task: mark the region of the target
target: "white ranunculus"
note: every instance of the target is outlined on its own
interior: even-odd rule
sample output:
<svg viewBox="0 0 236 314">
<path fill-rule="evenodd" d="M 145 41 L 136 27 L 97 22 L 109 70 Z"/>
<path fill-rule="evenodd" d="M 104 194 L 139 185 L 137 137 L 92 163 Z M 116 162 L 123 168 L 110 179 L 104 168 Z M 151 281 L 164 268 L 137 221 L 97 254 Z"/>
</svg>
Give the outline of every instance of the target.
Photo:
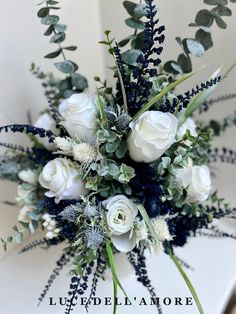
<svg viewBox="0 0 236 314">
<path fill-rule="evenodd" d="M 34 126 L 39 128 L 43 128 L 43 129 L 52 131 L 55 135 L 59 135 L 59 131 L 56 127 L 56 123 L 52 117 L 47 113 L 43 113 L 45 114 L 41 114 L 36 122 L 35 122 Z M 49 143 L 48 139 L 46 138 L 41 138 L 38 136 L 37 135 L 37 139 L 47 150 L 52 151 L 56 148 L 55 147 L 54 143 Z"/>
<path fill-rule="evenodd" d="M 65 100 L 60 104 L 59 108 L 59 112 L 64 120 L 61 123 L 65 128 L 69 134 L 73 138 L 78 139 L 81 141 L 92 142 L 96 139 L 97 121 L 96 117 L 97 115 L 96 105 L 93 101 L 91 97 L 84 93 L 74 94 L 69 98 Z"/>
<path fill-rule="evenodd" d="M 134 248 L 135 244 L 135 240 L 131 238 L 131 230 L 134 224 L 134 220 L 138 213 L 138 209 L 133 202 L 123 195 L 116 195 L 118 196 L 110 197 L 106 202 L 105 200 L 104 205 L 107 211 L 107 222 L 108 226 L 112 233 L 112 240 L 114 245 L 119 251 L 124 252 L 129 252 Z"/>
<path fill-rule="evenodd" d="M 197 137 L 197 130 L 196 132 L 197 126 L 195 122 L 192 118 L 187 118 L 185 122 L 178 128 L 177 134 L 177 138 L 179 141 L 183 139 L 188 129 L 190 132 L 190 133 L 193 137 Z"/>
<path fill-rule="evenodd" d="M 169 113 L 165 113 L 158 111 L 148 111 L 141 115 L 138 120 L 134 123 L 130 124 L 131 129 L 131 133 L 127 140 L 128 144 L 128 148 L 130 156 L 134 161 L 139 162 L 144 162 L 148 163 L 156 160 L 163 155 L 163 154 L 176 140 L 176 136 L 177 128 L 178 124 L 177 119 L 173 114 Z"/>
<path fill-rule="evenodd" d="M 26 169 L 28 170 L 23 170 L 19 172 L 18 176 L 23 182 L 28 183 L 33 185 L 37 184 L 38 180 L 38 176 L 36 172 L 30 169 Z"/>
<path fill-rule="evenodd" d="M 205 165 L 199 166 L 191 166 L 190 164 L 190 166 L 177 170 L 176 177 L 177 182 L 184 188 L 187 190 L 187 201 L 192 203 L 195 202 L 203 202 L 207 200 L 210 194 L 212 187 L 210 172 L 209 168 Z"/>
<path fill-rule="evenodd" d="M 26 206 L 23 206 L 20 210 L 20 212 L 18 216 L 18 221 L 20 221 L 25 223 L 29 223 L 31 220 L 29 216 L 27 214 L 28 212 L 33 211 L 34 211 L 33 207 L 25 205 Z"/>
<path fill-rule="evenodd" d="M 73 162 L 67 159 L 61 158 L 57 158 L 47 163 L 39 177 L 39 182 L 41 186 L 48 190 L 45 194 L 48 197 L 55 197 L 55 201 L 58 203 L 60 200 L 71 199 L 79 200 L 82 196 L 87 194 L 85 187 L 85 183 L 78 177 L 78 173 Z"/>
</svg>

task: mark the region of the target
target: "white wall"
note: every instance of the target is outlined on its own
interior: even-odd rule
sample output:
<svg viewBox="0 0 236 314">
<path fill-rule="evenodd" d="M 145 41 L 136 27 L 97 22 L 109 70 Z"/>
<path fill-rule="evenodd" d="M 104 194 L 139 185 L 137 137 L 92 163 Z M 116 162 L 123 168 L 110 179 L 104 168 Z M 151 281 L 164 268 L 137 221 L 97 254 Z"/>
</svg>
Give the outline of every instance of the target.
<svg viewBox="0 0 236 314">
<path fill-rule="evenodd" d="M 0 40 L 1 44 L 0 57 L 0 125 L 15 122 L 25 122 L 27 110 L 31 111 L 33 118 L 37 117 L 38 112 L 47 105 L 40 82 L 31 76 L 29 72 L 30 61 L 33 61 L 47 70 L 54 70 L 51 61 L 43 60 L 44 55 L 52 50 L 52 45 L 48 45 L 48 39 L 42 36 L 44 28 L 36 17 L 36 0 L 17 0 L 13 2 L 8 0 L 0 0 Z M 105 48 L 96 43 L 103 38 L 102 30 L 111 29 L 118 40 L 124 37 L 130 29 L 124 25 L 123 20 L 126 15 L 120 0 L 60 0 L 63 8 L 60 12 L 62 19 L 68 26 L 68 44 L 78 44 L 79 48 L 78 52 L 71 55 L 77 59 L 82 73 L 89 78 L 91 89 L 94 90 L 93 75 L 111 76 L 109 72 L 105 67 L 105 63 L 110 65 L 110 61 L 105 53 Z M 40 250 L 19 257 L 15 250 L 1 262 L 0 277 L 0 311 L 5 314 L 62 313 L 64 309 L 48 307 L 47 302 L 39 309 L 35 308 L 36 300 L 62 248 L 57 247 L 46 253 Z M 192 264 L 196 270 L 191 276 L 195 285 L 206 308 L 206 314 L 220 314 L 223 304 L 232 285 L 236 259 L 235 253 L 236 245 L 234 241 L 210 241 L 198 239 L 193 239 L 185 250 L 179 250 L 179 254 Z M 203 0 L 183 0 L 179 1 L 165 0 L 159 1 L 161 23 L 165 24 L 167 28 L 166 35 L 167 39 L 163 59 L 167 60 L 176 56 L 180 51 L 174 37 L 192 35 L 194 30 L 187 28 L 187 24 L 193 21 L 196 13 L 202 5 Z M 207 68 L 191 80 L 194 85 L 201 80 L 205 80 L 216 68 L 225 63 L 229 66 L 235 61 L 236 36 L 235 38 L 236 5 L 231 4 L 235 16 L 228 18 L 228 30 L 215 29 L 213 35 L 215 48 L 209 51 L 204 58 L 195 61 L 195 68 L 203 64 L 208 64 Z M 178 274 L 165 256 L 152 258 L 148 260 L 153 281 L 161 296 L 170 295 L 189 295 L 186 288 Z M 234 176 L 236 169 L 229 166 L 223 166 L 220 171 L 215 185 L 221 187 L 222 195 L 227 196 L 232 205 L 236 203 Z M 0 213 L 0 229 L 3 236 L 9 234 L 11 225 L 15 223 L 17 210 L 6 206 L 1 206 Z M 142 296 L 146 294 L 135 281 L 134 275 L 128 274 L 130 270 L 128 266 L 122 264 L 122 280 L 130 295 Z M 62 275 L 55 284 L 50 295 L 66 296 L 68 280 Z M 210 113 L 215 117 L 221 117 L 236 108 L 234 102 L 222 104 L 213 108 Z M 0 183 L 0 200 L 6 199 L 12 200 L 15 193 L 14 184 Z M 236 71 L 230 78 L 222 84 L 217 94 L 235 91 Z M 236 146 L 235 141 L 235 129 L 231 129 L 222 139 L 222 143 Z M 164 313 L 179 314 L 187 313 L 192 314 L 197 313 L 195 309 L 185 309 L 169 308 Z M 111 295 L 112 283 L 101 283 L 99 295 Z M 111 309 L 92 308 L 92 313 L 110 313 Z M 1 135 L 1 141 L 9 140 L 16 141 L 15 135 Z M 142 313 L 144 308 L 130 308 L 129 313 Z M 147 308 L 145 313 L 153 313 L 153 308 Z M 186 88 L 192 85 L 187 83 Z M 127 313 L 125 308 L 122 313 Z M 9 303 L 7 308 L 6 299 Z"/>
</svg>

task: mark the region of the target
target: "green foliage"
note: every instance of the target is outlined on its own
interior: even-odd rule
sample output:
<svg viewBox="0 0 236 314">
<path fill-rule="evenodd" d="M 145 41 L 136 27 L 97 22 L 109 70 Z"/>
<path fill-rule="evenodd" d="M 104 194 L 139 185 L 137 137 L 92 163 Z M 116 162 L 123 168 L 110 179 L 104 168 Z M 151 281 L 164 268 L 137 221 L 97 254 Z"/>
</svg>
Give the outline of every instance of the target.
<svg viewBox="0 0 236 314">
<path fill-rule="evenodd" d="M 171 73 L 175 75 L 181 73 L 188 73 L 192 71 L 192 66 L 191 55 L 196 57 L 200 57 L 204 55 L 205 51 L 213 47 L 213 41 L 212 37 L 211 28 L 215 25 L 222 29 L 226 29 L 227 25 L 223 18 L 232 15 L 232 11 L 229 7 L 228 0 L 204 0 L 204 3 L 211 6 L 215 6 L 208 9 L 201 9 L 197 14 L 194 22 L 189 24 L 190 28 L 191 27 L 197 28 L 194 38 L 186 38 L 182 39 L 179 37 L 175 38 L 180 45 L 183 51 L 178 57 L 176 61 L 169 61 L 165 63 L 164 68 L 165 72 Z M 236 0 L 231 0 L 230 3 L 236 3 Z"/>
<path fill-rule="evenodd" d="M 144 32 L 143 31 L 145 27 L 145 25 L 142 19 L 142 18 L 146 16 L 146 5 L 141 3 L 136 3 L 129 1 L 124 1 L 123 4 L 127 12 L 130 16 L 130 17 L 125 20 L 126 25 L 132 29 L 133 29 L 133 34 L 127 37 L 119 42 L 119 46 L 122 47 L 126 46 L 129 43 L 131 43 L 131 49 L 133 50 L 141 49 L 143 45 Z M 133 64 L 127 63 L 128 64 L 132 65 Z"/>
<path fill-rule="evenodd" d="M 61 72 L 69 76 L 69 80 L 66 89 L 60 88 L 63 84 L 60 83 L 57 87 L 59 89 L 58 93 L 57 98 L 66 98 L 73 94 L 73 93 L 80 92 L 87 88 L 88 84 L 86 78 L 79 74 L 75 73 L 78 69 L 78 65 L 74 62 L 67 59 L 65 55 L 65 51 L 75 51 L 77 47 L 75 46 L 62 47 L 61 44 L 65 41 L 66 37 L 66 33 L 65 32 L 67 28 L 66 25 L 60 23 L 60 18 L 56 15 L 50 13 L 61 8 L 53 6 L 59 2 L 55 1 L 47 0 L 42 3 L 43 7 L 40 8 L 37 15 L 41 20 L 41 24 L 48 26 L 44 34 L 46 36 L 51 36 L 50 43 L 58 45 L 58 49 L 46 55 L 45 58 L 52 59 L 62 56 L 64 61 L 55 63 L 56 68 Z"/>
</svg>

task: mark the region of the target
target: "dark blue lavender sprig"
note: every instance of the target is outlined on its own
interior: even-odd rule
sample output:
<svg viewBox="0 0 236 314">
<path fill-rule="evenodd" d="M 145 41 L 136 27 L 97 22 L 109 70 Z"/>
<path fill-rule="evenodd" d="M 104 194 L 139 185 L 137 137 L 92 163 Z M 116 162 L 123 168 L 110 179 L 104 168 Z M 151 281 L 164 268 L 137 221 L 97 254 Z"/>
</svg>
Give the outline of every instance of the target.
<svg viewBox="0 0 236 314">
<path fill-rule="evenodd" d="M 45 287 L 38 300 L 38 307 L 42 302 L 43 300 L 46 296 L 49 290 L 57 276 L 59 275 L 61 270 L 70 262 L 72 257 L 74 256 L 74 252 L 73 251 L 69 251 L 67 252 L 62 254 L 62 255 L 56 263 L 57 266 L 54 268 L 52 273 L 45 286 Z"/>
<path fill-rule="evenodd" d="M 24 247 L 19 251 L 19 254 L 25 253 L 39 247 L 41 248 L 44 247 L 49 247 L 50 245 L 50 241 L 48 239 L 44 238 L 43 239 L 37 240 L 34 241 L 30 243 Z"/>
<path fill-rule="evenodd" d="M 160 110 L 164 112 L 169 112 L 174 113 L 178 107 L 178 111 L 180 111 L 187 108 L 192 98 L 201 92 L 208 89 L 213 86 L 220 82 L 222 79 L 221 75 L 218 77 L 205 82 L 198 85 L 190 91 L 188 91 L 183 94 L 178 95 L 178 96 L 171 101 L 167 98 L 164 103 L 160 106 Z"/>
<path fill-rule="evenodd" d="M 207 230 L 198 230 L 196 234 L 200 236 L 207 237 L 211 239 L 215 238 L 218 239 L 223 239 L 227 238 L 236 240 L 236 234 L 231 234 L 221 230 L 218 227 L 213 225 L 214 226 L 210 226 Z"/>
<path fill-rule="evenodd" d="M 87 312 L 88 312 L 90 304 L 91 304 L 92 298 L 94 298 L 96 295 L 98 280 L 104 273 L 104 269 L 105 271 L 107 264 L 106 266 L 106 261 L 103 259 L 101 255 L 100 254 L 96 262 L 97 263 L 95 271 L 93 276 L 92 283 L 91 287 L 90 294 L 86 303 L 85 308 Z"/>
<path fill-rule="evenodd" d="M 216 98 L 206 101 L 200 106 L 199 111 L 198 113 L 201 114 L 208 111 L 212 106 L 218 103 L 231 100 L 232 99 L 236 98 L 236 94 L 235 93 L 231 93 L 231 94 L 222 95 Z"/>
<path fill-rule="evenodd" d="M 10 149 L 18 151 L 24 153 L 29 154 L 31 150 L 29 149 L 31 148 L 26 147 L 28 148 L 24 148 L 23 146 L 15 144 L 10 143 L 0 142 L 0 146 Z"/>
<path fill-rule="evenodd" d="M 84 295 L 84 294 L 88 288 L 89 275 L 90 276 L 91 275 L 93 266 L 94 266 L 94 262 L 93 261 L 88 264 L 90 265 L 82 265 L 83 271 L 84 269 L 83 273 L 84 274 L 79 277 L 74 275 L 71 279 L 70 290 L 68 293 L 69 297 L 67 300 L 66 308 L 65 310 L 65 314 L 70 314 L 76 304 L 78 297 Z"/>
<path fill-rule="evenodd" d="M 0 128 L 0 133 L 3 131 L 7 132 L 10 131 L 14 133 L 22 133 L 31 134 L 35 136 L 37 135 L 41 138 L 47 138 L 50 144 L 51 143 L 54 141 L 55 135 L 52 131 L 41 128 L 35 127 L 31 125 L 22 124 L 12 124 L 14 125 L 9 125 L 1 127 Z"/>
<path fill-rule="evenodd" d="M 209 155 L 212 162 L 216 162 L 219 161 L 225 163 L 236 164 L 236 153 L 234 150 L 223 147 L 224 148 L 214 148 L 209 151 Z"/>
<path fill-rule="evenodd" d="M 150 95 L 152 86 L 152 82 L 150 81 L 150 77 L 155 77 L 157 74 L 157 68 L 161 61 L 159 57 L 163 50 L 163 46 L 155 47 L 156 42 L 160 45 L 164 43 L 165 38 L 164 34 L 162 34 L 166 27 L 162 26 L 157 27 L 159 20 L 155 18 L 157 13 L 156 6 L 153 4 L 154 0 L 145 0 L 147 9 L 146 8 L 146 12 L 147 21 L 145 24 L 144 36 L 143 45 L 141 52 L 138 56 L 136 60 L 137 66 L 130 66 L 129 73 L 131 70 L 131 76 L 132 80 L 128 83 L 126 78 L 130 73 L 125 74 L 124 62 L 123 62 L 119 47 L 116 47 L 114 52 L 117 60 L 117 64 L 119 65 L 119 69 L 123 77 L 124 83 L 126 89 L 129 113 L 133 115 L 139 111 L 142 106 L 148 99 Z"/>
<path fill-rule="evenodd" d="M 137 281 L 141 283 L 148 291 L 151 297 L 151 298 L 155 299 L 157 298 L 154 287 L 152 285 L 147 273 L 146 258 L 144 254 L 144 249 L 136 248 L 134 250 L 128 253 L 127 254 L 128 260 L 133 268 L 137 277 Z M 162 314 L 162 310 L 159 304 L 157 302 L 156 307 L 159 314 Z"/>
<path fill-rule="evenodd" d="M 166 27 L 162 26 L 157 27 L 159 20 L 155 18 L 157 13 L 156 6 L 153 4 L 154 0 L 146 0 L 147 10 L 147 14 L 146 16 L 148 20 L 145 24 L 144 37 L 144 43 L 141 54 L 138 57 L 136 61 L 138 66 L 134 68 L 133 73 L 133 78 L 137 81 L 131 84 L 131 88 L 132 92 L 128 96 L 128 101 L 130 109 L 132 115 L 136 113 L 148 99 L 150 95 L 150 91 L 152 87 L 152 82 L 146 76 L 155 77 L 157 74 L 157 69 L 156 69 L 161 62 L 159 55 L 163 52 L 163 47 L 154 47 L 157 42 L 160 46 L 164 42 L 165 38 L 164 34 L 162 34 Z"/>
</svg>

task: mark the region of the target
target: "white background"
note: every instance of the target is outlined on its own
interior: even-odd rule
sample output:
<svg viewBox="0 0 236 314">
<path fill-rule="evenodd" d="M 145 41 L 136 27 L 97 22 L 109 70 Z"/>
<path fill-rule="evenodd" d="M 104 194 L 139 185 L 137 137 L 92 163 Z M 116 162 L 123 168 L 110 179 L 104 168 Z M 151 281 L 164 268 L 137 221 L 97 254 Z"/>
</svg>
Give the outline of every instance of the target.
<svg viewBox="0 0 236 314">
<path fill-rule="evenodd" d="M 1 44 L 0 57 L 0 125 L 11 123 L 22 123 L 26 121 L 27 111 L 30 110 L 33 118 L 47 105 L 40 82 L 29 73 L 30 62 L 33 61 L 47 71 L 55 71 L 51 61 L 44 60 L 42 56 L 53 50 L 47 38 L 42 35 L 44 28 L 36 17 L 36 0 L 0 0 L 0 40 Z M 106 69 L 105 64 L 112 65 L 105 52 L 105 48 L 96 43 L 103 38 L 102 30 L 111 29 L 118 40 L 126 36 L 130 30 L 122 23 L 126 15 L 120 0 L 62 0 L 61 4 L 63 9 L 60 13 L 63 22 L 68 25 L 67 40 L 68 45 L 78 44 L 79 48 L 78 52 L 72 54 L 73 59 L 78 60 L 81 72 L 89 78 L 91 90 L 94 90 L 93 76 L 97 75 L 111 77 L 110 71 Z M 63 307 L 49 307 L 47 297 L 41 308 L 36 308 L 37 298 L 48 278 L 56 260 L 60 256 L 61 246 L 47 252 L 38 250 L 28 254 L 19 256 L 16 249 L 1 261 L 0 274 L 0 313 L 9 314 L 36 314 L 63 313 Z M 178 249 L 178 255 L 194 266 L 195 272 L 188 272 L 199 295 L 207 314 L 222 314 L 224 304 L 236 279 L 236 243 L 232 240 L 209 240 L 196 238 L 192 240 L 184 249 Z M 193 35 L 194 29 L 188 28 L 187 24 L 194 21 L 195 14 L 203 7 L 202 0 L 159 0 L 160 18 L 167 28 L 166 35 L 167 39 L 163 56 L 164 60 L 175 59 L 180 51 L 178 44 L 174 41 L 175 36 L 185 37 Z M 213 36 L 215 47 L 206 53 L 205 57 L 194 61 L 195 69 L 201 65 L 207 65 L 206 69 L 194 77 L 191 83 L 187 82 L 183 90 L 204 80 L 220 66 L 224 65 L 229 66 L 236 61 L 236 39 L 235 34 L 236 26 L 236 4 L 231 4 L 235 16 L 227 18 L 228 24 L 227 30 L 214 29 Z M 179 274 L 166 255 L 148 257 L 151 278 L 159 296 L 190 296 Z M 215 184 L 232 205 L 236 205 L 235 182 L 236 167 L 222 164 L 216 173 Z M 123 284 L 131 297 L 147 296 L 146 291 L 139 286 L 123 257 L 120 257 L 118 263 Z M 17 216 L 17 209 L 1 205 L 0 214 L 0 228 L 2 236 L 8 236 Z M 215 106 L 208 114 L 215 118 L 220 118 L 236 109 L 236 104 L 232 101 Z M 63 276 L 67 269 L 56 282 L 51 291 L 50 296 L 66 296 L 70 279 Z M 235 92 L 236 71 L 220 86 L 215 95 Z M 15 185 L 0 182 L 0 200 L 12 200 L 15 193 Z M 164 314 L 197 314 L 195 307 L 165 307 Z M 226 133 L 218 143 L 235 148 L 235 128 Z M 108 281 L 99 285 L 98 296 L 112 296 L 112 283 L 108 277 Z M 151 307 L 122 308 L 122 313 L 155 313 L 155 309 Z M 112 309 L 95 307 L 91 309 L 91 313 L 111 313 Z M 8 135 L 1 135 L 1 141 L 17 141 L 16 136 Z M 230 223 L 223 223 L 226 229 L 236 230 Z M 75 312 L 84 313 L 83 308 Z M 25 139 L 18 137 L 26 144 Z M 2 251 L 0 256 L 5 257 Z"/>
</svg>

